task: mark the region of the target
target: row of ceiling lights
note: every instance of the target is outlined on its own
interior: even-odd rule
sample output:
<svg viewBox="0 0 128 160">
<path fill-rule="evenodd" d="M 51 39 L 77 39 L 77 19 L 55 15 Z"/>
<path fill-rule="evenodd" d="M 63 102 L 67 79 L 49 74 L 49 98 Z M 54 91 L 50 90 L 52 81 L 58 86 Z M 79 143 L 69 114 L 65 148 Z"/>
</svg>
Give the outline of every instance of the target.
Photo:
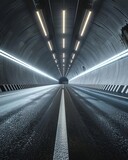
<svg viewBox="0 0 128 160">
<path fill-rule="evenodd" d="M 86 10 L 82 23 L 80 28 L 79 37 L 83 37 L 88 24 L 89 20 L 91 16 L 92 12 L 91 10 Z M 41 10 L 37 10 L 39 11 L 36 11 L 37 16 L 43 31 L 45 37 L 48 37 L 48 32 L 47 28 L 43 14 Z M 66 32 L 66 12 L 64 9 L 62 12 L 62 34 L 63 32 L 62 45 L 63 45 L 62 48 L 65 49 L 65 47 L 66 41 L 64 37 Z M 60 73 L 60 74 L 64 76 L 65 70 L 65 52 L 63 52 L 62 57 L 62 63 L 63 70 L 62 74 L 57 60 L 56 55 L 54 52 L 52 55 L 54 60 Z M 76 53 L 78 51 L 81 41 L 79 40 L 77 40 L 75 46 L 74 51 L 75 51 L 72 55 L 69 66 L 68 67 L 66 75 L 67 73 L 68 75 L 68 73 L 70 69 L 74 59 L 75 59 Z M 51 41 L 49 39 L 48 42 L 47 41 L 50 51 L 53 51 L 53 46 Z"/>
<path fill-rule="evenodd" d="M 83 37 L 85 33 L 88 23 L 91 17 L 92 11 L 90 10 L 86 10 L 82 23 L 80 29 L 79 33 L 79 37 Z M 71 63 L 72 65 L 74 58 L 75 60 L 76 53 L 78 50 L 80 46 L 81 41 L 79 40 L 77 40 L 75 44 L 75 46 L 74 51 L 75 51 L 72 55 L 69 66 L 68 67 L 66 75 L 68 74 L 71 67 Z"/>
<path fill-rule="evenodd" d="M 95 70 L 107 65 L 116 61 L 127 56 L 128 56 L 128 50 L 126 50 L 114 56 L 99 64 L 82 73 L 75 77 L 70 80 L 70 81 L 75 79 L 79 77 Z M 0 51 L 0 55 L 15 62 L 28 68 L 45 76 L 54 80 L 56 80 L 56 79 L 37 69 L 20 60 L 1 50 Z M 92 11 L 90 10 L 86 10 L 82 23 L 80 28 L 79 37 L 83 37 L 85 33 L 88 23 L 91 17 Z M 43 15 L 41 12 L 42 11 L 36 11 L 37 16 L 41 25 L 43 32 L 46 38 L 47 36 L 48 38 L 48 33 L 45 21 Z M 65 24 L 66 14 L 65 10 L 63 10 L 63 34 L 65 34 Z M 77 51 L 78 51 L 81 41 L 77 39 L 74 50 Z M 68 73 L 69 70 L 74 59 L 76 55 L 76 53 L 73 53 L 72 56 L 67 73 Z M 51 51 L 53 51 L 53 49 L 51 41 L 48 40 L 48 44 Z M 53 58 L 55 61 L 60 72 L 59 64 L 58 66 L 57 61 L 57 60 L 55 55 L 53 52 Z M 65 38 L 63 38 L 63 50 L 65 47 Z M 63 63 L 65 63 L 65 53 L 63 53 Z M 41 19 L 41 14 L 42 14 L 42 18 Z M 42 20 L 43 18 L 43 22 Z M 64 67 L 64 64 L 63 65 Z M 61 72 L 60 73 L 61 75 Z"/>
<path fill-rule="evenodd" d="M 65 49 L 65 45 L 66 41 L 64 37 L 66 32 L 66 12 L 64 9 L 62 12 L 62 27 L 63 25 L 62 30 L 63 35 L 62 42 L 62 46 L 63 44 L 62 48 Z M 63 53 L 62 57 L 62 61 L 63 67 L 62 65 L 63 69 L 62 74 L 64 77 L 65 67 L 65 57 L 66 59 L 65 53 Z"/>
<path fill-rule="evenodd" d="M 42 29 L 45 37 L 48 37 L 48 32 L 45 20 L 43 14 L 41 10 L 38 10 L 37 12 L 36 10 L 36 14 L 40 23 Z M 62 31 L 63 35 L 64 36 L 64 35 L 66 32 L 66 26 L 65 28 L 66 24 L 65 22 L 66 20 L 66 12 L 64 9 L 62 12 L 62 20 L 63 18 L 62 25 Z M 54 52 L 52 55 L 54 60 L 61 75 L 62 75 L 62 73 L 61 73 L 59 65 L 57 60 L 56 55 Z M 65 67 L 65 54 L 64 52 L 62 56 L 63 60 L 62 58 L 63 69 L 63 75 L 64 77 Z M 52 43 L 49 39 L 48 42 L 48 44 L 50 51 L 53 51 L 53 48 Z M 65 43 L 66 45 L 65 38 L 63 37 L 62 40 L 62 44 L 63 44 L 62 48 L 65 49 Z"/>
<path fill-rule="evenodd" d="M 49 40 L 48 34 L 49 35 L 47 27 L 43 14 L 41 10 L 37 10 L 36 13 L 38 20 L 40 23 L 44 36 L 47 37 L 47 41 L 50 51 L 53 51 L 53 47 L 52 42 L 53 41 Z M 59 67 L 57 57 L 56 59 L 56 55 L 57 54 L 53 53 L 52 54 L 54 61 L 55 62 L 60 74 L 61 75 L 62 75 Z"/>
</svg>

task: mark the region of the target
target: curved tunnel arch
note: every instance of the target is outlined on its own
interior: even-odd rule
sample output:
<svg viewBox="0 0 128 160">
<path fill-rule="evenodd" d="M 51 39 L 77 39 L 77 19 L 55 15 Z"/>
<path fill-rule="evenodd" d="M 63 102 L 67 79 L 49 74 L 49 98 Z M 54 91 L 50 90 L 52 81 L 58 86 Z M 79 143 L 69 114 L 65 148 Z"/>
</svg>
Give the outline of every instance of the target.
<svg viewBox="0 0 128 160">
<path fill-rule="evenodd" d="M 1 12 L 0 16 L 1 22 L 1 37 L 3 37 L 0 41 L 0 47 L 5 51 L 6 51 L 11 54 L 40 69 L 54 77 L 59 78 L 60 76 L 58 71 L 53 60 L 52 61 L 52 56 L 47 47 L 46 41 L 45 40 L 42 36 L 35 21 L 33 17 L 29 11 L 26 4 L 27 3 L 22 0 L 18 1 L 11 1 L 7 0 L 3 2 L 1 2 L 0 10 Z M 0 82 L 1 83 L 15 83 L 19 84 L 26 83 L 38 83 L 43 83 L 45 84 L 54 83 L 53 81 L 32 72 L 27 69 L 25 69 L 21 66 L 16 65 L 12 63 L 7 60 L 1 59 L 0 63 L 3 67 L 0 72 L 3 78 Z M 15 76 L 10 75 L 10 73 L 14 74 L 13 71 L 15 71 Z"/>
<path fill-rule="evenodd" d="M 128 23 L 128 0 L 1 0 L 0 7 L 0 159 L 19 160 L 47 160 L 51 159 L 56 160 L 64 159 L 79 160 L 128 160 Z M 92 11 L 92 16 L 87 26 L 85 34 L 82 38 L 79 33 L 83 27 L 83 19 L 89 9 Z M 121 58 L 104 66 L 101 63 L 113 56 L 117 56 L 120 52 L 126 50 Z M 40 13 L 44 25 L 48 33 L 46 37 L 36 16 L 36 11 Z M 62 13 L 65 8 L 66 17 L 65 34 L 63 34 Z M 62 42 L 65 37 L 65 48 Z M 81 72 L 81 76 L 73 80 L 74 77 L 80 75 Z M 77 49 L 76 44 L 81 44 Z M 94 67 L 100 63 L 100 67 Z M 51 42 L 51 49 L 48 42 Z"/>
<path fill-rule="evenodd" d="M 111 57 L 124 50 L 128 47 L 123 43 L 122 38 L 121 31 L 122 27 L 126 25 L 126 23 L 128 20 L 128 14 L 127 9 L 128 5 L 126 1 L 104 1 L 102 7 L 93 23 L 89 33 L 82 47 L 79 52 L 78 57 L 75 61 L 72 67 L 71 72 L 69 72 L 68 78 L 71 79 L 71 78 L 76 76 L 76 72 L 77 70 L 80 74 L 79 70 L 80 66 L 78 60 L 82 62 L 82 65 L 86 65 L 88 69 Z M 81 77 L 76 80 L 75 80 L 71 83 L 96 84 L 127 84 L 128 82 L 127 78 L 128 74 L 127 72 L 126 74 L 127 62 L 127 58 L 125 58 L 125 59 L 117 61 L 109 66 L 104 67 L 86 75 Z M 109 74 L 109 78 L 105 77 Z M 122 79 L 122 76 L 126 78 Z"/>
<path fill-rule="evenodd" d="M 28 9 L 28 5 L 25 1 L 21 0 L 17 1 L 12 1 L 6 0 L 1 3 L 0 11 L 1 27 L 1 31 L 0 46 L 7 51 L 18 57 L 23 59 L 27 62 L 36 66 L 48 73 L 52 76 L 58 79 L 61 77 L 54 62 L 47 46 L 46 39 L 42 36 L 40 31 L 34 18 L 34 13 L 31 12 L 31 8 Z M 87 70 L 88 69 L 116 54 L 127 48 L 127 45 L 123 42 L 121 32 L 122 27 L 128 22 L 128 14 L 127 9 L 128 5 L 125 0 L 120 0 L 116 1 L 106 0 L 101 5 L 97 13 L 92 22 L 90 27 L 89 32 L 82 41 L 82 44 L 79 50 L 76 58 L 68 75 L 68 79 L 70 79 L 82 72 L 81 66 L 85 66 Z M 73 82 L 74 83 L 91 83 L 101 83 L 103 84 L 110 83 L 127 84 L 127 72 L 125 72 L 127 65 L 127 59 L 121 60 L 101 69 L 82 77 L 78 80 Z M 38 75 L 27 70 L 25 71 L 29 73 L 26 76 L 23 68 L 12 64 L 5 60 L 1 60 L 1 71 L 0 73 L 2 78 L 1 83 L 30 83 L 38 83 L 42 82 L 52 83 L 52 81 Z M 74 17 L 75 9 L 74 9 L 78 1 L 75 1 L 70 9 L 71 14 L 68 20 L 68 23 Z M 69 28 L 67 31 L 68 33 L 79 30 L 79 26 L 74 26 L 73 30 L 71 21 Z M 60 37 L 61 35 L 59 31 L 60 30 L 59 21 L 57 20 L 54 27 L 56 26 L 56 30 Z M 54 6 L 52 2 L 52 7 L 54 16 L 53 19 L 55 19 L 55 14 L 57 18 L 58 18 L 54 8 L 56 3 L 55 2 Z M 13 78 L 10 74 L 14 69 L 17 75 Z M 107 81 L 104 73 L 111 75 Z M 61 45 L 60 41 L 56 35 L 58 45 Z M 68 42 L 71 41 L 71 33 L 68 37 Z M 121 79 L 123 73 L 126 78 Z M 60 52 L 56 55 L 61 58 Z M 25 80 L 21 80 L 23 76 Z M 70 57 L 70 54 L 66 56 Z M 101 1 L 98 2 L 101 3 Z"/>
</svg>

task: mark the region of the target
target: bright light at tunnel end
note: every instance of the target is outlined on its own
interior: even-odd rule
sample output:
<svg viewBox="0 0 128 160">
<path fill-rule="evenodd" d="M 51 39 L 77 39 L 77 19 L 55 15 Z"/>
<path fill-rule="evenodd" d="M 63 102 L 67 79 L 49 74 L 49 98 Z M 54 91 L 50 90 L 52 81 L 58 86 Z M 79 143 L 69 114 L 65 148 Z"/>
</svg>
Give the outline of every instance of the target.
<svg viewBox="0 0 128 160">
<path fill-rule="evenodd" d="M 128 49 L 126 50 L 125 50 L 120 53 L 119 53 L 112 57 L 100 63 L 89 69 L 84 72 L 83 72 L 69 80 L 69 82 L 78 78 L 91 72 L 105 66 L 118 60 L 127 56 L 128 56 Z"/>
<path fill-rule="evenodd" d="M 27 68 L 43 76 L 53 80 L 55 81 L 59 81 L 58 80 L 44 72 L 30 65 L 15 57 L 0 49 L 0 56 L 1 56 L 14 62 Z"/>
</svg>

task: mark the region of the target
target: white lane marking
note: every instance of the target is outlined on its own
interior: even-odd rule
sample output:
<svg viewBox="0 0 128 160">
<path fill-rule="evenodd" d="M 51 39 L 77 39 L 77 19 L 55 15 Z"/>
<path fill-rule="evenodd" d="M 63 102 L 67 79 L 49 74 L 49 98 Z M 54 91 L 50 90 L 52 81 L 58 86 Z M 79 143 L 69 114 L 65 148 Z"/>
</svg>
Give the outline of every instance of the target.
<svg viewBox="0 0 128 160">
<path fill-rule="evenodd" d="M 67 132 L 66 121 L 65 106 L 64 90 L 63 88 L 62 90 L 61 99 L 60 106 L 59 115 L 57 129 L 55 144 L 54 151 L 53 160 L 69 160 L 68 145 Z"/>
</svg>

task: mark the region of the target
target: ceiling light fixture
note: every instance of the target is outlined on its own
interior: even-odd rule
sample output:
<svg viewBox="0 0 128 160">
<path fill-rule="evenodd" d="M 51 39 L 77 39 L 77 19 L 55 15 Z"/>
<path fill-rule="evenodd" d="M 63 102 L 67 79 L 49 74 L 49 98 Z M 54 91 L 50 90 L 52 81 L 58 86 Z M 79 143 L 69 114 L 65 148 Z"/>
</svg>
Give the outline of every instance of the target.
<svg viewBox="0 0 128 160">
<path fill-rule="evenodd" d="M 63 58 L 65 58 L 65 53 L 63 53 Z"/>
<path fill-rule="evenodd" d="M 25 67 L 39 74 L 41 74 L 41 75 L 51 79 L 55 81 L 59 81 L 58 80 L 52 77 L 46 73 L 30 65 L 15 57 L 0 49 L 0 56 L 1 56 L 12 61 Z"/>
<path fill-rule="evenodd" d="M 65 59 L 63 59 L 63 63 L 65 63 Z"/>
<path fill-rule="evenodd" d="M 53 54 L 53 59 L 56 59 L 55 54 Z"/>
<path fill-rule="evenodd" d="M 80 28 L 83 28 L 79 30 L 81 30 L 80 36 L 82 37 L 84 34 L 88 23 L 92 13 L 92 11 L 88 10 L 85 12 L 84 18 L 82 24 L 83 27 Z"/>
<path fill-rule="evenodd" d="M 79 47 L 80 43 L 80 41 L 77 41 L 75 49 L 75 51 L 77 51 Z"/>
<path fill-rule="evenodd" d="M 65 38 L 63 38 L 63 50 L 65 47 Z"/>
<path fill-rule="evenodd" d="M 84 72 L 81 73 L 70 80 L 71 81 L 79 77 L 89 73 L 100 68 L 105 66 L 118 60 L 120 60 L 120 59 L 125 57 L 128 56 L 128 49 L 124 51 L 120 53 L 119 53 L 112 57 L 102 62 L 97 65 L 96 65 L 93 67 L 89 69 Z"/>
<path fill-rule="evenodd" d="M 43 14 L 41 10 L 37 10 L 39 11 L 36 11 L 36 14 L 40 23 L 41 26 L 45 36 L 47 37 L 48 35 L 47 31 L 45 27 L 46 25 L 45 20 Z"/>
<path fill-rule="evenodd" d="M 48 44 L 51 51 L 53 50 L 52 45 L 50 41 L 48 41 Z"/>
<path fill-rule="evenodd" d="M 66 12 L 64 9 L 62 13 L 63 13 L 63 34 L 65 34 L 65 24 Z"/>
<path fill-rule="evenodd" d="M 73 60 L 75 58 L 75 54 L 73 54 L 72 57 Z"/>
<path fill-rule="evenodd" d="M 74 61 L 72 60 L 69 62 L 72 63 Z"/>
</svg>

